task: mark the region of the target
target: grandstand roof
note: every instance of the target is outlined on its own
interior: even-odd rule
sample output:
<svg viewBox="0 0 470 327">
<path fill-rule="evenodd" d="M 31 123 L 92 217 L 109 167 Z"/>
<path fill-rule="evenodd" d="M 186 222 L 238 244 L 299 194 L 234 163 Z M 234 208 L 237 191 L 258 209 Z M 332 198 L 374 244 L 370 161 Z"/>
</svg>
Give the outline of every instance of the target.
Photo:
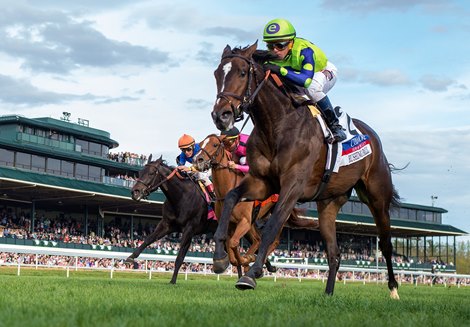
<svg viewBox="0 0 470 327">
<path fill-rule="evenodd" d="M 9 201 L 17 204 L 30 205 L 34 203 L 36 208 L 46 208 L 50 210 L 54 207 L 65 207 L 71 211 L 76 210 L 80 212 L 87 206 L 93 208 L 97 208 L 102 212 L 112 212 L 116 214 L 121 214 L 151 216 L 161 216 L 161 205 L 165 199 L 164 194 L 157 192 L 152 193 L 148 200 L 137 202 L 131 199 L 129 188 L 87 181 L 73 179 L 28 171 L 12 168 L 0 167 L 0 202 Z"/>
</svg>

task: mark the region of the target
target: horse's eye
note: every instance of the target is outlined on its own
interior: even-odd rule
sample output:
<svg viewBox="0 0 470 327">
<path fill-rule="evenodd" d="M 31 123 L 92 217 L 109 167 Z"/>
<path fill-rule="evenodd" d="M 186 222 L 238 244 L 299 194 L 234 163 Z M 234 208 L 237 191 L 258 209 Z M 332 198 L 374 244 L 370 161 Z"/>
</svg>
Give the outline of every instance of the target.
<svg viewBox="0 0 470 327">
<path fill-rule="evenodd" d="M 240 74 L 242 78 L 243 77 L 247 75 L 247 73 L 245 70 L 241 70 Z"/>
<path fill-rule="evenodd" d="M 219 145 L 215 143 L 213 145 L 214 148 L 217 148 Z"/>
</svg>

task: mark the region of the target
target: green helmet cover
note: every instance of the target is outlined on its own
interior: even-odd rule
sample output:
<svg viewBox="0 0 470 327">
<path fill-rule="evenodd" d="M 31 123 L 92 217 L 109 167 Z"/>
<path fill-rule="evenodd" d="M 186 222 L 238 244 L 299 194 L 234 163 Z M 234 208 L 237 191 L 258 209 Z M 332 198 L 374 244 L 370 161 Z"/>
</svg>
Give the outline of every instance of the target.
<svg viewBox="0 0 470 327">
<path fill-rule="evenodd" d="M 295 38 L 296 32 L 294 27 L 288 20 L 279 18 L 271 20 L 267 23 L 264 29 L 263 36 L 263 42 L 270 42 L 282 40 L 291 40 Z"/>
</svg>

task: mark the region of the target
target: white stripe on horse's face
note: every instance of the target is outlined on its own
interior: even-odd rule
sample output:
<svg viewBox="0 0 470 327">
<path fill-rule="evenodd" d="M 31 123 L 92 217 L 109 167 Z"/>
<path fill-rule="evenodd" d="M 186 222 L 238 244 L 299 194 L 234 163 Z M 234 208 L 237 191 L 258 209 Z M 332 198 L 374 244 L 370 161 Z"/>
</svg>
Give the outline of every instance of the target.
<svg viewBox="0 0 470 327">
<path fill-rule="evenodd" d="M 232 67 L 232 62 L 229 62 L 223 66 L 224 75 L 222 85 L 220 92 L 223 92 L 224 90 L 225 84 L 225 80 L 230 71 L 231 71 Z M 219 99 L 217 99 L 216 103 L 217 105 L 220 100 L 220 97 Z"/>
<path fill-rule="evenodd" d="M 206 138 L 201 146 L 201 149 L 204 149 L 208 143 L 209 142 L 209 138 L 207 138 L 207 140 Z M 200 151 L 201 153 L 201 150 Z"/>
</svg>

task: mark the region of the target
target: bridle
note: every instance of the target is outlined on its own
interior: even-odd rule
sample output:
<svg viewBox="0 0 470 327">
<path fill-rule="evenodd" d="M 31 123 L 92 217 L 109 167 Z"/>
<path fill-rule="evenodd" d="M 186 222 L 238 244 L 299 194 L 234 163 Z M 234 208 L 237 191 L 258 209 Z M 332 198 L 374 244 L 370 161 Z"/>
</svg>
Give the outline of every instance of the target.
<svg viewBox="0 0 470 327">
<path fill-rule="evenodd" d="M 158 168 L 161 164 L 161 161 L 159 162 L 146 163 L 145 167 L 154 168 L 155 170 L 155 176 L 153 177 L 152 178 L 150 182 L 144 182 L 142 179 L 138 178 L 136 180 L 136 184 L 139 183 L 143 184 L 146 188 L 144 191 L 145 196 L 147 196 L 173 177 L 173 176 L 177 175 L 179 179 L 184 179 L 184 177 L 179 173 L 177 168 L 174 169 L 168 176 L 164 177 L 163 177 Z M 159 175 L 160 177 L 160 181 L 156 184 L 152 186 L 151 184 Z"/>
<path fill-rule="evenodd" d="M 202 161 L 202 167 L 205 171 L 206 170 L 210 168 L 216 169 L 219 168 L 229 168 L 228 166 L 224 165 L 218 160 L 217 159 L 222 151 L 228 156 L 229 160 L 230 160 L 232 155 L 229 151 L 225 149 L 224 142 L 219 139 L 220 142 L 215 152 L 211 155 L 206 149 L 202 148 L 199 150 L 209 159 Z M 206 139 L 210 137 L 217 137 L 214 133 L 214 135 L 207 136 Z"/>
<path fill-rule="evenodd" d="M 265 76 L 259 84 L 256 74 L 256 69 L 252 58 L 248 58 L 242 55 L 235 53 L 231 53 L 233 54 L 226 55 L 222 57 L 221 61 L 232 58 L 239 58 L 243 60 L 249 64 L 248 77 L 248 83 L 244 95 L 239 95 L 232 92 L 223 91 L 217 94 L 217 99 L 223 99 L 227 101 L 230 105 L 235 122 L 240 121 L 244 119 L 243 112 L 250 114 L 250 110 L 249 109 L 253 103 L 255 98 L 264 84 L 270 75 L 270 71 L 267 71 Z M 254 78 L 256 84 L 256 88 L 252 94 L 251 88 L 253 81 Z M 239 101 L 238 106 L 235 106 L 231 98 L 233 98 Z"/>
</svg>

